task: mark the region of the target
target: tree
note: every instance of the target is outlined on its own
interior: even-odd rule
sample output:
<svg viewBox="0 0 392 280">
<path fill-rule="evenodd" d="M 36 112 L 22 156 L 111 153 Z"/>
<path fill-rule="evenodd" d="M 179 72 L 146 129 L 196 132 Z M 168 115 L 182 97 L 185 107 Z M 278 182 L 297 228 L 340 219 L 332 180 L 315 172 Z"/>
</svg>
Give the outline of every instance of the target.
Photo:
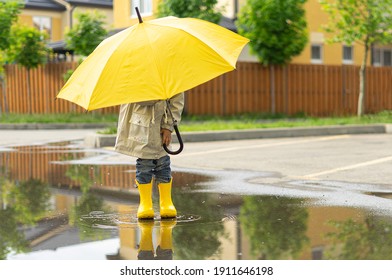
<svg viewBox="0 0 392 280">
<path fill-rule="evenodd" d="M 161 1 L 158 7 L 158 17 L 171 16 L 175 16 L 180 18 L 189 17 L 197 18 L 216 23 L 220 21 L 222 15 L 220 9 L 219 11 L 216 7 L 218 0 L 202 0 L 204 1 L 196 0 L 165 0 Z"/>
<path fill-rule="evenodd" d="M 85 57 L 92 53 L 94 50 L 102 41 L 106 36 L 108 32 L 104 27 L 105 21 L 105 16 L 97 12 L 86 12 L 84 13 L 79 13 L 75 15 L 78 23 L 71 28 L 65 35 L 65 40 L 68 48 L 72 49 L 76 55 L 80 55 Z M 75 71 L 71 69 L 67 71 L 64 75 L 64 79 L 68 80 L 73 73 Z M 83 57 L 79 60 L 79 64 L 83 61 Z"/>
<path fill-rule="evenodd" d="M 260 259 L 289 259 L 298 257 L 304 247 L 308 244 L 309 240 L 306 235 L 308 218 L 308 211 L 300 205 L 302 200 L 282 197 L 252 196 L 244 197 L 244 203 L 241 205 L 239 218 L 245 234 L 249 237 L 251 248 L 251 253 Z"/>
<path fill-rule="evenodd" d="M 290 62 L 291 58 L 301 53 L 306 45 L 308 40 L 307 23 L 305 17 L 305 11 L 303 7 L 306 0 L 278 0 L 274 1 L 266 0 L 248 0 L 239 13 L 237 22 L 238 32 L 250 40 L 249 44 L 251 52 L 256 55 L 261 63 L 266 66 L 269 65 L 271 73 L 271 111 L 275 114 L 274 71 L 273 65 L 284 65 Z"/>
<path fill-rule="evenodd" d="M 30 114 L 32 110 L 31 108 L 30 77 L 30 70 L 36 68 L 40 65 L 45 63 L 47 58 L 48 52 L 49 51 L 45 43 L 46 33 L 40 31 L 33 27 L 17 25 L 12 28 L 11 33 L 11 42 L 8 54 L 9 59 L 13 62 L 19 64 L 27 69 L 27 81 L 28 109 Z"/>
<path fill-rule="evenodd" d="M 7 1 L 5 2 L 0 2 L 0 82 L 2 86 L 2 91 L 4 103 L 5 111 L 8 111 L 7 105 L 6 92 L 6 88 L 5 65 L 7 60 L 7 56 L 6 52 L 10 45 L 11 32 L 11 28 L 17 20 L 23 5 L 20 1 Z M 0 108 L 0 114 L 1 112 L 1 106 Z"/>
<path fill-rule="evenodd" d="M 215 199 L 206 193 L 196 192 L 180 192 L 177 188 L 173 188 L 173 198 L 176 202 L 176 206 L 185 213 L 190 213 L 199 215 L 202 217 L 203 223 L 199 224 L 195 227 L 176 227 L 173 232 L 173 236 L 176 258 L 188 260 L 194 260 L 207 259 L 217 254 L 221 249 L 222 244 L 221 237 L 225 235 L 224 223 L 216 222 L 221 220 L 223 215 L 222 209 Z M 187 186 L 191 189 L 195 188 L 193 185 Z"/>
<path fill-rule="evenodd" d="M 329 224 L 333 226 L 336 229 L 326 234 L 329 246 L 326 251 L 326 259 L 343 260 L 389 260 L 392 256 L 392 236 L 391 232 L 392 228 L 390 221 L 386 218 L 381 216 L 366 215 L 363 221 L 359 221 L 351 218 L 343 221 L 329 221 Z"/>
<path fill-rule="evenodd" d="M 66 41 L 67 47 L 73 50 L 75 54 L 84 56 L 88 56 L 98 45 L 105 37 L 107 33 L 106 29 L 103 27 L 105 23 L 105 16 L 97 12 L 87 12 L 85 13 L 81 13 L 74 15 L 77 19 L 78 23 L 71 29 L 65 34 Z"/>
<path fill-rule="evenodd" d="M 327 41 L 333 43 L 339 42 L 351 45 L 355 42 L 364 47 L 364 53 L 359 73 L 360 80 L 358 101 L 357 114 L 359 117 L 363 115 L 365 110 L 366 65 L 371 47 L 374 43 L 381 44 L 392 43 L 392 23 L 391 19 L 392 11 L 392 0 L 381 1 L 377 0 L 342 0 L 330 1 L 320 0 L 321 5 L 330 17 L 329 23 L 325 26 L 325 30 L 333 35 Z"/>
</svg>

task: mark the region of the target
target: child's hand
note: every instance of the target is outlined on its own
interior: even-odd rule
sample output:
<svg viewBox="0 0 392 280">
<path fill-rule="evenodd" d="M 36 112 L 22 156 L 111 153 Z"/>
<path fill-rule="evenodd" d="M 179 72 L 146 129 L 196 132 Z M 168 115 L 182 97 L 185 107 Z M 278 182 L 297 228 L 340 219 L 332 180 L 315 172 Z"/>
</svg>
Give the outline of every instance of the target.
<svg viewBox="0 0 392 280">
<path fill-rule="evenodd" d="M 171 131 L 167 129 L 162 128 L 161 130 L 162 140 L 162 144 L 166 144 L 164 145 L 169 146 L 171 142 Z"/>
</svg>

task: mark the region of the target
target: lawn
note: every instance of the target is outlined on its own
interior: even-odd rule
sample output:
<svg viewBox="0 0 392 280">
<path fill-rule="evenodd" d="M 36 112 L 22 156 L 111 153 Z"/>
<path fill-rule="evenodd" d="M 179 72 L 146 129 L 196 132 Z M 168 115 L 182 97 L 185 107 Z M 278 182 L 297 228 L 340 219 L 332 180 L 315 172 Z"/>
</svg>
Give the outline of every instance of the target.
<svg viewBox="0 0 392 280">
<path fill-rule="evenodd" d="M 311 117 L 300 115 L 295 116 L 256 114 L 244 114 L 220 117 L 216 116 L 184 116 L 180 125 L 181 131 L 207 131 L 222 130 L 245 129 L 270 128 L 301 127 L 335 125 L 370 124 L 375 124 L 392 123 L 392 111 L 384 111 L 377 114 L 369 114 L 359 118 L 355 116 L 341 117 Z M 101 133 L 110 134 L 116 133 L 117 114 L 98 114 L 90 111 L 90 113 L 70 114 L 4 114 L 0 115 L 0 123 L 95 123 L 106 123 L 108 128 Z"/>
</svg>

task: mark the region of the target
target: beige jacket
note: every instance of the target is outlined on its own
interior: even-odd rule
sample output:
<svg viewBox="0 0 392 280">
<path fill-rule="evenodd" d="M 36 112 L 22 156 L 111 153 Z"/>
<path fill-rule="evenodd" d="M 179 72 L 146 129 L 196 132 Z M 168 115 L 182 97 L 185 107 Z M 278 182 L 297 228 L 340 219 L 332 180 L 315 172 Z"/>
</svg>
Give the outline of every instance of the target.
<svg viewBox="0 0 392 280">
<path fill-rule="evenodd" d="M 162 148 L 161 128 L 166 128 L 173 132 L 173 123 L 170 114 L 167 110 L 167 105 L 165 100 L 158 100 L 156 101 L 151 101 L 121 105 L 119 115 L 117 134 L 115 149 L 118 152 L 139 158 L 148 159 L 157 159 L 167 155 L 166 151 Z M 180 93 L 170 99 L 170 108 L 174 118 L 179 123 L 181 119 L 181 115 L 184 107 L 184 93 Z"/>
</svg>

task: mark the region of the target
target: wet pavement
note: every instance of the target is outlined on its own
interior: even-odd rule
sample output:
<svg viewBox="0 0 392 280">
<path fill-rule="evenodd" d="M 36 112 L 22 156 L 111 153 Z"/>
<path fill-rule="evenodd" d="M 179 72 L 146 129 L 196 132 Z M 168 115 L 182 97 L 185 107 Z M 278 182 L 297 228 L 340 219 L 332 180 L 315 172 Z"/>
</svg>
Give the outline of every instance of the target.
<svg viewBox="0 0 392 280">
<path fill-rule="evenodd" d="M 392 259 L 392 134 L 349 135 L 187 143 L 182 154 L 172 157 L 173 171 L 173 200 L 179 213 L 176 220 L 160 220 L 156 190 L 154 194 L 154 205 L 157 213 L 154 221 L 137 221 L 138 192 L 133 185 L 135 174 L 134 159 L 114 152 L 112 148 L 88 149 L 83 146 L 83 137 L 91 131 L 75 131 L 50 131 L 26 134 L 12 143 L 12 131 L 0 139 L 0 191 L 1 195 L 0 226 L 1 259 L 68 259 L 72 260 L 121 259 L 127 260 L 150 259 L 204 260 L 209 259 L 233 260 L 268 259 Z"/>
</svg>

